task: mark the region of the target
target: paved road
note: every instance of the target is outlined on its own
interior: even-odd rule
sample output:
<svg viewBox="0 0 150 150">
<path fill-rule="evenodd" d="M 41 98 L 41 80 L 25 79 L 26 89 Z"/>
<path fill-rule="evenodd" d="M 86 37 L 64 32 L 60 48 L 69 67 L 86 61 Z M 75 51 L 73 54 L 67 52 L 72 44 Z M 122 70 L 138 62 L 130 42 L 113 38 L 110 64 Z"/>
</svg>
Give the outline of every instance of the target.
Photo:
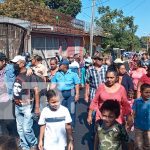
<svg viewBox="0 0 150 150">
<path fill-rule="evenodd" d="M 93 144 L 92 140 L 93 141 L 91 137 L 92 137 L 92 135 L 90 131 L 91 131 L 91 127 L 88 125 L 86 120 L 87 118 L 87 110 L 88 106 L 86 102 L 85 103 L 83 96 L 84 98 L 84 90 L 80 90 L 80 99 L 78 103 L 77 104 L 76 120 L 76 124 L 74 136 L 75 144 L 74 142 L 75 148 L 75 150 L 93 150 Z M 38 128 L 34 128 L 36 134 L 37 133 L 38 136 Z M 15 132 L 15 130 L 14 125 L 13 127 L 15 134 L 16 137 L 17 132 Z"/>
<path fill-rule="evenodd" d="M 91 128 L 87 123 L 86 121 L 87 117 L 87 109 L 88 107 L 84 100 L 84 90 L 81 90 L 80 93 L 80 99 L 78 103 L 77 102 L 76 122 L 76 126 L 74 135 L 75 145 L 75 150 L 93 150 L 93 146 Z"/>
</svg>

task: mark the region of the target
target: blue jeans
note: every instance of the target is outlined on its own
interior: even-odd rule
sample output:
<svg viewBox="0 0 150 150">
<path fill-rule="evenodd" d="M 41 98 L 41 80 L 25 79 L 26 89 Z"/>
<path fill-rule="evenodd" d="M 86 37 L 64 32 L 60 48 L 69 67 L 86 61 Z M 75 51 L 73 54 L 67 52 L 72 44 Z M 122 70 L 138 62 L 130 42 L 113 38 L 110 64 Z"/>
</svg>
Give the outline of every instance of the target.
<svg viewBox="0 0 150 150">
<path fill-rule="evenodd" d="M 33 131 L 32 126 L 33 126 L 32 111 L 33 106 L 32 105 L 20 106 L 16 105 L 15 107 L 15 111 L 17 127 L 17 131 L 19 135 L 20 139 L 20 146 L 21 146 L 23 150 L 31 150 L 29 149 L 37 144 L 37 140 Z"/>
<path fill-rule="evenodd" d="M 62 103 L 62 105 L 66 107 L 66 109 L 67 107 L 69 111 L 72 119 L 72 123 L 71 124 L 74 129 L 75 125 L 75 121 L 76 115 L 75 116 L 76 112 L 76 108 L 75 99 L 75 94 L 74 90 L 68 90 L 66 91 L 61 91 L 62 93 L 63 98 Z"/>
</svg>

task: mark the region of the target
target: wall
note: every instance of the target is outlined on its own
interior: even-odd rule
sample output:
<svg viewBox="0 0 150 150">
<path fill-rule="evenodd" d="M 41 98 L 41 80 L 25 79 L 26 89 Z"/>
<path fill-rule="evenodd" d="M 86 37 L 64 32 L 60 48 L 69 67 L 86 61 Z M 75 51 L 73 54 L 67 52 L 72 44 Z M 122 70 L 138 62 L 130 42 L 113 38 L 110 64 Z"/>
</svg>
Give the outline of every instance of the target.
<svg viewBox="0 0 150 150">
<path fill-rule="evenodd" d="M 56 54 L 54 53 L 57 52 L 62 53 L 60 54 L 67 56 L 76 53 L 81 53 L 82 55 L 83 45 L 83 38 L 78 36 L 60 35 L 53 34 L 37 33 L 31 33 L 31 48 L 34 54 L 35 53 L 41 53 L 41 49 L 43 51 L 47 59 L 48 58 L 52 57 Z"/>
</svg>

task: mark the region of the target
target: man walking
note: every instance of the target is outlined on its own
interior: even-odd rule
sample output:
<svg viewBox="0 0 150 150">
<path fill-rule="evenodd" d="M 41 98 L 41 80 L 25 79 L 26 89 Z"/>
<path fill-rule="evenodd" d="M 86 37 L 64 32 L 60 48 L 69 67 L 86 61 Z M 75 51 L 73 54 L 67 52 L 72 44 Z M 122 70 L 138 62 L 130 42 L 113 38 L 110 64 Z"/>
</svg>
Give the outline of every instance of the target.
<svg viewBox="0 0 150 150">
<path fill-rule="evenodd" d="M 99 85 L 100 84 L 104 82 L 105 82 L 105 75 L 108 67 L 107 65 L 103 65 L 103 63 L 102 65 L 103 59 L 98 56 L 94 56 L 93 58 L 94 62 L 93 61 L 93 66 L 91 66 L 88 70 L 87 68 L 86 75 L 86 80 L 85 95 L 85 101 L 87 102 L 91 102 L 91 101 L 94 97 L 97 89 Z"/>
<path fill-rule="evenodd" d="M 72 119 L 72 126 L 74 129 L 75 125 L 75 101 L 76 103 L 79 99 L 79 86 L 80 80 L 77 74 L 78 73 L 75 73 L 70 70 L 69 69 L 69 62 L 68 60 L 64 60 L 60 63 L 60 67 L 59 70 L 52 79 L 51 81 L 51 85 L 50 89 L 53 89 L 57 87 L 59 91 L 60 91 L 63 97 L 62 104 L 63 106 L 67 107 L 71 115 Z"/>
<path fill-rule="evenodd" d="M 36 150 L 37 144 L 37 140 L 33 131 L 32 126 L 33 125 L 32 112 L 34 100 L 35 98 L 35 110 L 34 110 L 36 114 L 39 114 L 39 91 L 38 86 L 36 82 L 36 79 L 34 75 L 28 76 L 26 74 L 27 71 L 25 65 L 26 64 L 25 57 L 23 56 L 17 55 L 19 56 L 15 56 L 15 57 L 12 61 L 14 64 L 16 71 L 17 69 L 19 73 L 17 76 L 15 80 L 13 89 L 15 106 L 15 111 L 17 127 L 17 131 L 19 135 L 20 139 L 20 145 L 22 149 L 23 150 Z"/>
</svg>

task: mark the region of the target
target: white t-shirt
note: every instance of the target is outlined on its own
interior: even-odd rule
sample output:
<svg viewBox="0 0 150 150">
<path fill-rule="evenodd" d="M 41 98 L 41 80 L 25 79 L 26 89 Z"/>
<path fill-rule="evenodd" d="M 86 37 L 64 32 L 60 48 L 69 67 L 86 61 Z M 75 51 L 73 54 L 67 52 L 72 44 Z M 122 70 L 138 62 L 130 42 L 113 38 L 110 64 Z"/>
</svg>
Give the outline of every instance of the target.
<svg viewBox="0 0 150 150">
<path fill-rule="evenodd" d="M 77 61 L 73 61 L 70 65 L 69 63 L 69 68 L 79 68 L 80 67 L 78 62 Z"/>
<path fill-rule="evenodd" d="M 66 135 L 66 131 L 65 124 L 67 123 L 71 123 L 72 121 L 70 114 L 67 108 L 61 105 L 57 111 L 51 111 L 51 110 L 48 106 L 44 108 L 42 112 L 41 113 L 40 118 L 38 124 L 41 125 L 46 125 L 45 129 L 44 138 L 44 150 L 64 150 L 64 149 L 67 144 Z"/>
</svg>

